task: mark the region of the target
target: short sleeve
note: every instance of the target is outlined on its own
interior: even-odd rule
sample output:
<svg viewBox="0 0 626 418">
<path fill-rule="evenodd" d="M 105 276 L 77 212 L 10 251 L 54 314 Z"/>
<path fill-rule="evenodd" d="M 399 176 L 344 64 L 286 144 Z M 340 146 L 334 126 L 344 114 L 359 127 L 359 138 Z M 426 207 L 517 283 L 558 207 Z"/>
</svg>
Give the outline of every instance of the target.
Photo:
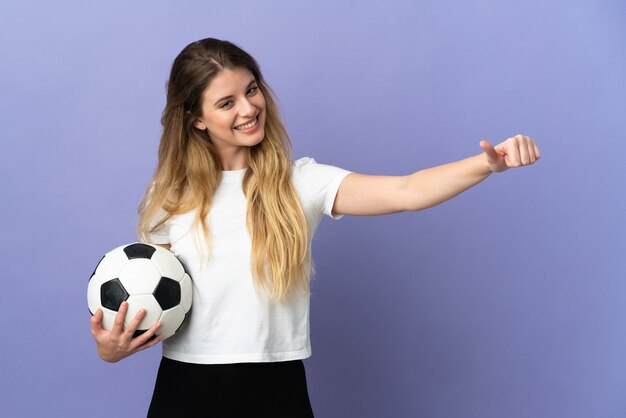
<svg viewBox="0 0 626 418">
<path fill-rule="evenodd" d="M 148 237 L 150 241 L 156 244 L 166 244 L 170 243 L 169 230 L 169 222 L 164 223 L 158 230 L 148 233 Z M 155 221 L 150 224 L 155 225 L 159 221 L 166 215 L 165 211 L 161 209 L 155 217 Z"/>
<path fill-rule="evenodd" d="M 312 157 L 304 157 L 294 161 L 296 172 L 302 182 L 309 193 L 314 205 L 318 211 L 336 220 L 342 219 L 343 214 L 332 215 L 332 210 L 337 193 L 341 183 L 348 174 L 352 173 L 351 171 L 331 165 L 317 163 Z"/>
</svg>

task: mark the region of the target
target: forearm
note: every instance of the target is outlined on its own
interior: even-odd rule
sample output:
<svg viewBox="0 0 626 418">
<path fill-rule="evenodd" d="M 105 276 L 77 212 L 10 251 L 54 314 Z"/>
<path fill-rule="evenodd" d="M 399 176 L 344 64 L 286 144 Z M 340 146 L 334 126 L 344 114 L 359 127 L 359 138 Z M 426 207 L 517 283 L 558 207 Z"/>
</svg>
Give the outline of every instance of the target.
<svg viewBox="0 0 626 418">
<path fill-rule="evenodd" d="M 487 178 L 492 172 L 483 153 L 465 159 L 442 165 L 418 171 L 408 176 L 407 191 L 411 210 L 415 211 L 425 209 L 439 204 L 459 194 Z"/>
</svg>

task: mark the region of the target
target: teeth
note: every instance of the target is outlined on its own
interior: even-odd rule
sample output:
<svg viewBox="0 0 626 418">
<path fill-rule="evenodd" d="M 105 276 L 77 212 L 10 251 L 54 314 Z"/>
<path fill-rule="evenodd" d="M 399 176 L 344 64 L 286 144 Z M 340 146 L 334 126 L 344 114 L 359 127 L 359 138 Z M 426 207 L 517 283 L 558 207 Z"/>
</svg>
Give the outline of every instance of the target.
<svg viewBox="0 0 626 418">
<path fill-rule="evenodd" d="M 257 122 L 258 121 L 258 117 L 251 122 L 247 124 L 235 127 L 235 129 L 240 130 L 244 130 L 254 126 Z"/>
</svg>

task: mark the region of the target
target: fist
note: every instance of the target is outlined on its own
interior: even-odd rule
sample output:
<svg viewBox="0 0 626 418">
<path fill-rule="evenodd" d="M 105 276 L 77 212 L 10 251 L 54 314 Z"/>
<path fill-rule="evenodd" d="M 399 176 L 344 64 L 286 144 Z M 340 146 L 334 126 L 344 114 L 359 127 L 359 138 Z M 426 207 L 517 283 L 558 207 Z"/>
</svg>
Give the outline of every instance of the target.
<svg viewBox="0 0 626 418">
<path fill-rule="evenodd" d="M 488 165 L 492 172 L 501 172 L 514 167 L 519 167 L 534 164 L 541 156 L 539 149 L 532 138 L 522 135 L 516 135 L 495 146 L 495 147 L 486 140 L 481 141 L 479 145 L 483 150 Z"/>
</svg>

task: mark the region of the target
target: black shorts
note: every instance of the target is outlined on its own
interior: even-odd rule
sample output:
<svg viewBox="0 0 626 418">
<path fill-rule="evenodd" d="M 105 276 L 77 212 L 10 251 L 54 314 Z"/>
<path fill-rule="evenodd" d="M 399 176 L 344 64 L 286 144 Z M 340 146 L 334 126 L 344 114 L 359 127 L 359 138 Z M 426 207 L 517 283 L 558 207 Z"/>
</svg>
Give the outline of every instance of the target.
<svg viewBox="0 0 626 418">
<path fill-rule="evenodd" d="M 148 413 L 148 418 L 193 418 L 197 417 L 208 418 L 214 417 L 219 418 L 312 418 L 313 414 L 308 394 L 304 365 L 302 360 L 260 363 L 214 364 L 198 364 L 182 362 L 163 357 L 158 370 L 154 391 Z"/>
</svg>

